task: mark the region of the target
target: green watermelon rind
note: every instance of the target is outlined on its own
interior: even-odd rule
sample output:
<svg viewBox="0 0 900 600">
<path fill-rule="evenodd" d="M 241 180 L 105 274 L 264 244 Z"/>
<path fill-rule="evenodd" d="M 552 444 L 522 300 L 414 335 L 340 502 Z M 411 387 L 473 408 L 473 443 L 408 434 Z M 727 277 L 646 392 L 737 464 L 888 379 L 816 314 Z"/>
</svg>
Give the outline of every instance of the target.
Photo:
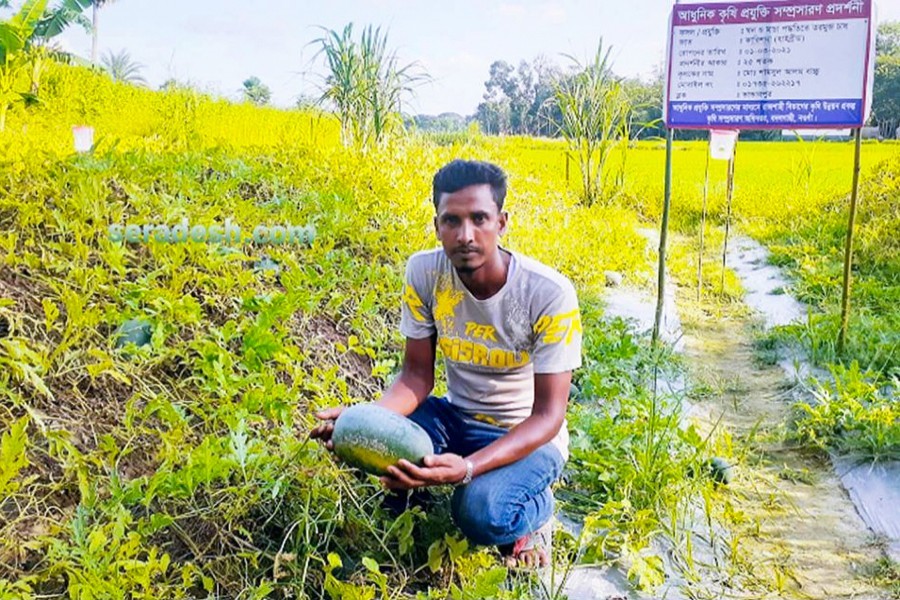
<svg viewBox="0 0 900 600">
<path fill-rule="evenodd" d="M 350 465 L 376 475 L 386 475 L 388 467 L 395 464 L 401 459 L 405 459 L 415 464 L 421 464 L 422 458 L 434 452 L 432 440 L 425 431 L 416 423 L 397 413 L 373 404 L 364 404 L 347 408 L 336 421 L 332 437 L 335 454 Z"/>
<path fill-rule="evenodd" d="M 129 342 L 139 347 L 147 345 L 151 342 L 152 334 L 152 324 L 148 321 L 144 319 L 132 319 L 123 323 L 116 332 L 115 337 L 115 346 L 120 349 L 126 347 Z"/>
</svg>

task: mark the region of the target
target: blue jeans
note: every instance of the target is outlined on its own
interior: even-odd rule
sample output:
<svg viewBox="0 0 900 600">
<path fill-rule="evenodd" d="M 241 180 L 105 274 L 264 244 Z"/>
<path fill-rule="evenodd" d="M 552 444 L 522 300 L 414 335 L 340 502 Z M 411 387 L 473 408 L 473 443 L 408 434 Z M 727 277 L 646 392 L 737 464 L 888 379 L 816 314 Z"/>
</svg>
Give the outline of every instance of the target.
<svg viewBox="0 0 900 600">
<path fill-rule="evenodd" d="M 518 461 L 477 476 L 468 485 L 456 487 L 451 500 L 451 513 L 458 528 L 474 543 L 484 545 L 506 545 L 537 529 L 549 520 L 553 512 L 553 498 L 549 486 L 560 476 L 564 461 L 558 449 L 548 442 Z M 453 453 L 466 457 L 508 433 L 507 429 L 481 421 L 467 415 L 443 398 L 430 396 L 408 417 L 425 429 L 433 441 L 435 454 Z"/>
</svg>

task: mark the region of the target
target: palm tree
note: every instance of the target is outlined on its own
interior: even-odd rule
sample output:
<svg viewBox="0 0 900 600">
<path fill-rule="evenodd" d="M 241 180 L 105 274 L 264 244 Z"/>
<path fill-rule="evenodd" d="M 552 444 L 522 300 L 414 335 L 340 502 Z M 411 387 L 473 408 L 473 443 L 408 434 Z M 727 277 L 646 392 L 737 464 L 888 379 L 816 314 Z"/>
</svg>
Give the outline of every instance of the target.
<svg viewBox="0 0 900 600">
<path fill-rule="evenodd" d="M 97 62 L 98 44 L 98 22 L 99 10 L 107 4 L 116 1 L 114 0 L 88 0 L 92 6 L 92 40 L 91 63 L 96 66 Z"/>
<path fill-rule="evenodd" d="M 133 61 L 127 51 L 123 49 L 119 52 L 115 54 L 110 51 L 103 55 L 102 62 L 103 66 L 114 81 L 147 85 L 146 81 L 140 73 L 144 66 L 140 63 Z"/>
</svg>

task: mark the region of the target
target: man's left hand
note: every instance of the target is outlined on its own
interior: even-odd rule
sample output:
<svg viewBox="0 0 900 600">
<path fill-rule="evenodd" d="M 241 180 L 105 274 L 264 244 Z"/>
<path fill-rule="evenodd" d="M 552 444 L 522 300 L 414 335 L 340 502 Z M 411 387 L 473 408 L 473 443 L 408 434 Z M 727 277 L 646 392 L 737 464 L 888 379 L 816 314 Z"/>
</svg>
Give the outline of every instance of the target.
<svg viewBox="0 0 900 600">
<path fill-rule="evenodd" d="M 420 467 L 402 458 L 396 465 L 388 467 L 388 475 L 381 477 L 381 481 L 387 489 L 404 490 L 437 485 L 458 483 L 466 476 L 466 464 L 464 458 L 456 454 L 449 454 L 432 455 L 426 456 L 423 461 L 424 466 Z"/>
</svg>

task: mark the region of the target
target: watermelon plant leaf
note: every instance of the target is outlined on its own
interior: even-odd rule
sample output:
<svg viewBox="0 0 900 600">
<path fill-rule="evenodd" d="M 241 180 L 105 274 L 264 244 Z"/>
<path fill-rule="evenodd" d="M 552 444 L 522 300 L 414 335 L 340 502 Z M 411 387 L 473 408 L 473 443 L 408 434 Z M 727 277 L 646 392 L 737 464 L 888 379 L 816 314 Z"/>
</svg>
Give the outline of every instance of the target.
<svg viewBox="0 0 900 600">
<path fill-rule="evenodd" d="M 11 482 L 19 473 L 25 467 L 29 464 L 26 454 L 28 439 L 26 429 L 28 422 L 28 417 L 22 417 L 13 423 L 10 429 L 0 437 L 0 499 L 4 499 L 11 493 L 17 490 L 18 486 Z"/>
<path fill-rule="evenodd" d="M 446 545 L 443 540 L 439 539 L 431 544 L 428 549 L 428 559 L 427 563 L 430 570 L 434 573 L 438 572 L 441 568 L 443 560 L 443 556 Z"/>
</svg>

